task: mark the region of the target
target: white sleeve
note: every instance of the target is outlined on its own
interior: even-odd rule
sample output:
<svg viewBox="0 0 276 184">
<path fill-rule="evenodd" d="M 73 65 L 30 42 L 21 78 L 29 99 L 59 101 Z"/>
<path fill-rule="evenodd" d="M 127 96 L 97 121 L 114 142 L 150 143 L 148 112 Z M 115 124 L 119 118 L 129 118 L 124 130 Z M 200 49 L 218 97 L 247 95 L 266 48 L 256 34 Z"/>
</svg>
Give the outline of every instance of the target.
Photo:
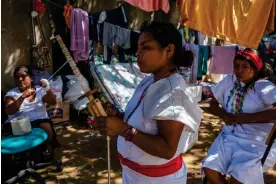
<svg viewBox="0 0 276 184">
<path fill-rule="evenodd" d="M 20 94 L 15 91 L 15 89 L 12 89 L 8 91 L 4 98 L 5 99 L 7 97 L 11 97 L 16 100 L 19 98 Z"/>
<path fill-rule="evenodd" d="M 219 83 L 212 87 L 211 88 L 213 95 L 218 102 L 219 104 L 223 105 L 224 103 L 224 96 L 226 89 L 233 88 L 234 80 L 234 75 L 230 74 L 230 75 L 225 76 Z"/>
<path fill-rule="evenodd" d="M 260 94 L 261 92 L 261 98 L 266 105 L 272 105 L 276 103 L 276 87 L 272 82 L 268 81 L 263 81 L 265 82 L 261 82 L 263 83 L 257 87 L 260 87 L 261 89 Z"/>
<path fill-rule="evenodd" d="M 202 112 L 197 103 L 197 102 L 190 98 L 185 91 L 185 89 L 182 89 L 178 86 L 176 87 L 168 82 L 163 82 L 152 87 L 149 92 L 149 93 L 145 99 L 144 109 L 144 113 L 147 114 L 150 119 L 159 120 L 172 120 L 180 122 L 186 125 L 190 131 L 195 132 L 197 131 L 201 121 Z"/>
</svg>

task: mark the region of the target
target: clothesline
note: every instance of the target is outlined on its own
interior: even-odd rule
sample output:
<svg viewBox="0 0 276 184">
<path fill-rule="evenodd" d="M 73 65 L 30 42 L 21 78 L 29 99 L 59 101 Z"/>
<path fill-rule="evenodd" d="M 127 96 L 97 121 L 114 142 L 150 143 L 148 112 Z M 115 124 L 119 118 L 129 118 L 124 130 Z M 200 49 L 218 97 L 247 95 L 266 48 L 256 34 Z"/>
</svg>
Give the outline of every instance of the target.
<svg viewBox="0 0 276 184">
<path fill-rule="evenodd" d="M 57 7 L 62 8 L 60 9 L 64 9 L 64 7 L 51 1 L 52 0 L 44 0 L 56 6 Z M 88 16 L 90 18 L 94 18 L 92 16 Z M 84 11 L 85 11 L 85 10 L 84 9 Z M 87 11 L 86 10 L 86 12 L 87 12 Z"/>
<path fill-rule="evenodd" d="M 60 5 L 55 3 L 50 0 L 44 0 L 56 6 L 57 7 L 62 8 L 60 9 L 64 9 L 65 8 Z M 93 17 L 88 15 L 88 17 L 93 19 Z M 199 44 L 194 44 L 197 45 L 201 45 Z M 176 27 L 178 27 L 177 25 Z M 85 10 L 84 9 L 84 11 L 85 11 Z M 211 46 L 211 45 L 210 44 L 210 46 Z"/>
</svg>

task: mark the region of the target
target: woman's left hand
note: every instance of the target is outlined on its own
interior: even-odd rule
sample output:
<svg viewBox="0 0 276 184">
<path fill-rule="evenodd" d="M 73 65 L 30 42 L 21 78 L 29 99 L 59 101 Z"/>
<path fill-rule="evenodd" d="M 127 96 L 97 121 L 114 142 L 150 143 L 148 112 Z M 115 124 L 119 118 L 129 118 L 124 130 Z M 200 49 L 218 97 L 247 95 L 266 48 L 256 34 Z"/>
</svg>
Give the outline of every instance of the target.
<svg viewBox="0 0 276 184">
<path fill-rule="evenodd" d="M 232 125 L 236 123 L 237 123 L 237 117 L 235 115 L 229 114 L 225 114 L 223 118 L 222 116 L 222 119 L 225 123 L 227 125 Z"/>
<path fill-rule="evenodd" d="M 116 117 L 112 116 L 103 117 L 105 116 L 101 116 L 96 118 L 96 126 L 99 131 L 101 135 L 115 136 L 119 135 L 123 136 L 124 132 L 128 129 L 129 126 L 124 122 L 120 119 Z"/>
<path fill-rule="evenodd" d="M 249 119 L 251 118 L 249 116 L 251 115 L 246 113 L 240 113 L 242 114 L 238 114 L 235 116 L 238 122 L 241 123 L 248 123 L 251 121 Z"/>
</svg>

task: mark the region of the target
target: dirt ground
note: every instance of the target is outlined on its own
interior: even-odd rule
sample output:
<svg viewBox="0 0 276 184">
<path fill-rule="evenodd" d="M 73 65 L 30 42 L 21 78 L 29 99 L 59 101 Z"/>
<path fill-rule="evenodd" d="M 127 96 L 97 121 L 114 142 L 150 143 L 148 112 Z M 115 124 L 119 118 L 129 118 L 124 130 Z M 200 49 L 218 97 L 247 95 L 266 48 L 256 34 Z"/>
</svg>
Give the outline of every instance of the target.
<svg viewBox="0 0 276 184">
<path fill-rule="evenodd" d="M 64 168 L 62 172 L 56 173 L 50 170 L 40 170 L 41 174 L 47 178 L 47 184 L 107 184 L 107 178 L 106 145 L 106 140 L 104 137 L 100 136 L 93 137 L 89 136 L 91 132 L 87 126 L 75 123 L 71 123 L 65 127 L 57 127 L 58 138 L 62 144 L 61 148 L 55 149 L 56 157 L 62 160 Z M 199 140 L 196 144 L 190 151 L 183 155 L 183 158 L 188 168 L 188 184 L 202 184 L 202 179 L 200 173 L 201 161 L 205 156 L 209 147 L 217 135 L 221 127 L 217 118 L 205 112 L 200 128 L 199 135 Z M 121 173 L 121 168 L 117 158 L 116 157 L 116 138 L 113 138 L 111 142 L 111 152 L 112 156 L 111 160 L 112 174 L 111 176 L 112 180 L 112 184 L 122 184 Z M 275 168 L 265 172 L 265 184 L 276 184 L 276 168 Z"/>
</svg>

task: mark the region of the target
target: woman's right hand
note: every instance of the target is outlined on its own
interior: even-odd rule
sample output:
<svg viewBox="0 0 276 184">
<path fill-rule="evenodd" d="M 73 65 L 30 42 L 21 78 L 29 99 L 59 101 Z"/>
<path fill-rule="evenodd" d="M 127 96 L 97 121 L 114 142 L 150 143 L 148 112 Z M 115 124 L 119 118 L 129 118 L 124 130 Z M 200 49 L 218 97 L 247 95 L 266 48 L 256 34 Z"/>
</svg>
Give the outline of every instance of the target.
<svg viewBox="0 0 276 184">
<path fill-rule="evenodd" d="M 21 97 L 23 98 L 27 98 L 30 97 L 30 96 L 35 94 L 37 92 L 32 88 L 26 90 L 22 93 Z"/>
<path fill-rule="evenodd" d="M 119 110 L 112 104 L 108 102 L 107 102 L 103 104 L 103 106 L 108 116 L 117 116 L 119 112 Z"/>
</svg>

